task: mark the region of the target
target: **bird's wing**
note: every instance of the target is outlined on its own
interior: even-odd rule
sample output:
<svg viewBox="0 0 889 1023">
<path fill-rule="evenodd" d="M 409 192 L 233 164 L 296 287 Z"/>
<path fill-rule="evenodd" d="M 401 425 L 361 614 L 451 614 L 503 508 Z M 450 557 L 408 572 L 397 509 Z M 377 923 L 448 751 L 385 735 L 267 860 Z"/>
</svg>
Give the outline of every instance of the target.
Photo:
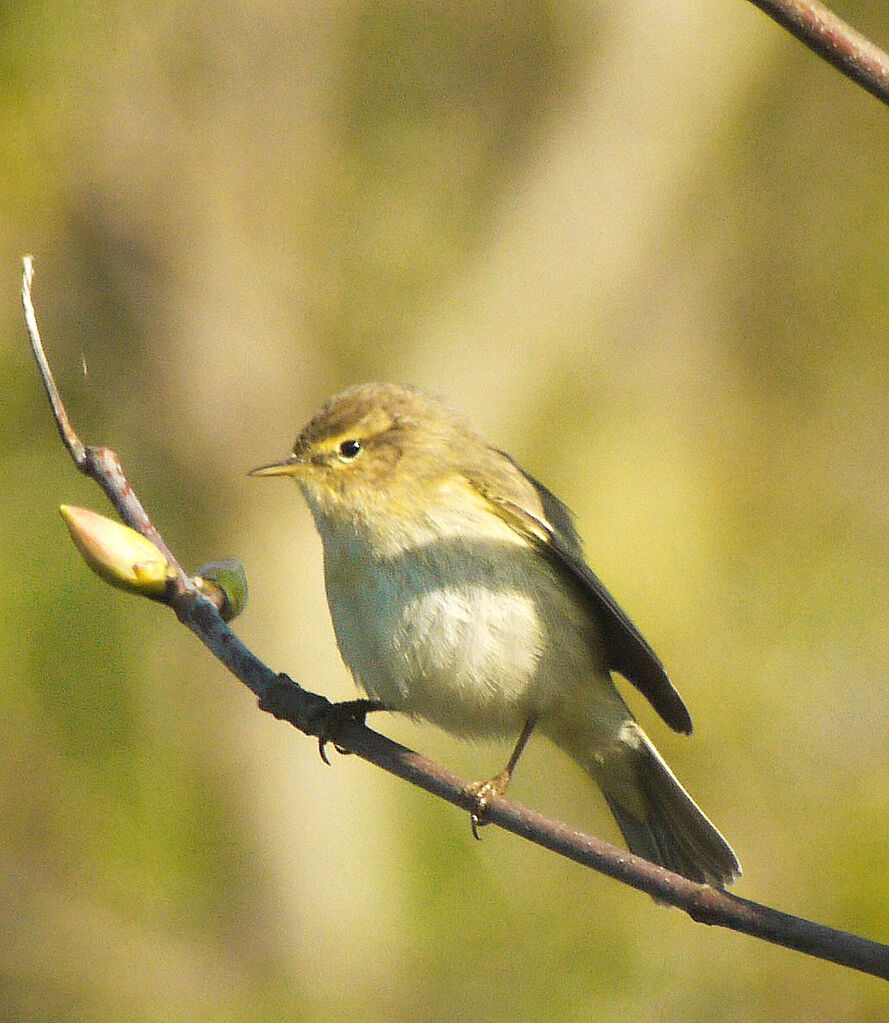
<svg viewBox="0 0 889 1023">
<path fill-rule="evenodd" d="M 607 666 L 627 678 L 650 702 L 668 725 L 679 732 L 691 733 L 692 725 L 690 715 L 681 697 L 670 681 L 660 660 L 637 628 L 585 562 L 580 541 L 570 511 L 545 486 L 516 466 L 535 493 L 542 508 L 542 515 L 528 509 L 515 488 L 504 496 L 504 487 L 486 484 L 485 478 L 469 476 L 470 483 L 511 527 L 524 535 L 561 571 L 577 586 L 589 601 L 598 621 L 606 650 Z"/>
</svg>

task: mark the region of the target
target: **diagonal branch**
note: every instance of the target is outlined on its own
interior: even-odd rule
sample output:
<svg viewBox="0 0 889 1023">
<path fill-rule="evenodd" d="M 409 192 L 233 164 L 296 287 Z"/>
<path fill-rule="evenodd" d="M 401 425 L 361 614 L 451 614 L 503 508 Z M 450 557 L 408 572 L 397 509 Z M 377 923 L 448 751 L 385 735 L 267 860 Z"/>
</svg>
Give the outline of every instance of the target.
<svg viewBox="0 0 889 1023">
<path fill-rule="evenodd" d="M 817 0 L 749 0 L 822 58 L 884 103 L 889 104 L 889 56 Z"/>
<path fill-rule="evenodd" d="M 491 799 L 486 808 L 487 821 L 578 863 L 594 869 L 685 911 L 694 921 L 728 928 L 866 973 L 889 980 L 889 946 L 799 918 L 690 880 L 503 797 Z M 181 569 L 164 600 L 225 666 L 259 698 L 260 707 L 309 735 L 331 740 L 339 747 L 471 813 L 477 806 L 468 781 L 357 722 L 340 722 L 330 733 L 328 712 L 332 705 L 325 697 L 308 691 L 284 675 L 276 674 L 253 654 L 223 622 L 215 606 L 205 599 Z M 31 298 L 32 263 L 25 257 L 22 295 L 29 338 L 60 433 L 77 466 L 101 486 L 127 524 L 169 551 L 124 477 L 117 456 L 107 448 L 84 447 L 70 423 L 42 347 Z M 170 553 L 171 564 L 179 565 Z"/>
</svg>

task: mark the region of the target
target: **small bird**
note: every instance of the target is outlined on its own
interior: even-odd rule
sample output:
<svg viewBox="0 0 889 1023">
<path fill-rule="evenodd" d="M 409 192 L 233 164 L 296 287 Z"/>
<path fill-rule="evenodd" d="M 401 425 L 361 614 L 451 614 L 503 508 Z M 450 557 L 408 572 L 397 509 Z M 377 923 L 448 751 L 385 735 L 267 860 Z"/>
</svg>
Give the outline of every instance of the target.
<svg viewBox="0 0 889 1023">
<path fill-rule="evenodd" d="M 301 487 L 322 541 L 327 597 L 340 654 L 369 700 L 343 706 L 401 712 L 433 723 L 458 736 L 477 738 L 519 737 L 506 769 L 475 788 L 479 818 L 490 798 L 502 794 L 533 730 L 543 734 L 584 768 L 599 785 L 631 851 L 692 880 L 723 887 L 740 874 L 740 864 L 729 845 L 686 792 L 630 712 L 610 676 L 617 671 L 645 695 L 671 729 L 688 734 L 693 728 L 687 708 L 649 644 L 587 565 L 571 513 L 551 492 L 472 430 L 449 407 L 411 387 L 368 382 L 331 398 L 300 433 L 287 460 L 253 470 L 252 476 L 292 476 Z"/>
</svg>

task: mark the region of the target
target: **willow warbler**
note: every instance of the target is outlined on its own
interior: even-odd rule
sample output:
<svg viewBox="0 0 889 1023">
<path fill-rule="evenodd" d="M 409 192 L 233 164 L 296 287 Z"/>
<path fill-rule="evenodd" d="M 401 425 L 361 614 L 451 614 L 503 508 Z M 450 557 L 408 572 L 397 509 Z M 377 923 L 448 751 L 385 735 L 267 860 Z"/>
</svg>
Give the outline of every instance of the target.
<svg viewBox="0 0 889 1023">
<path fill-rule="evenodd" d="M 526 741 L 535 728 L 577 761 L 599 785 L 631 851 L 694 880 L 724 887 L 741 872 L 732 849 L 683 788 L 629 710 L 610 677 L 615 670 L 639 688 L 671 728 L 687 734 L 693 730 L 689 713 L 655 653 L 587 564 L 570 512 L 553 494 L 467 426 L 448 407 L 410 387 L 371 383 L 354 387 L 330 399 L 301 432 L 287 460 L 252 471 L 255 476 L 292 476 L 302 489 L 323 543 L 326 592 L 339 649 L 357 684 L 377 706 L 427 720 L 465 737 L 519 737 L 507 769 L 477 789 L 481 813 L 486 799 L 503 792 Z"/>
</svg>

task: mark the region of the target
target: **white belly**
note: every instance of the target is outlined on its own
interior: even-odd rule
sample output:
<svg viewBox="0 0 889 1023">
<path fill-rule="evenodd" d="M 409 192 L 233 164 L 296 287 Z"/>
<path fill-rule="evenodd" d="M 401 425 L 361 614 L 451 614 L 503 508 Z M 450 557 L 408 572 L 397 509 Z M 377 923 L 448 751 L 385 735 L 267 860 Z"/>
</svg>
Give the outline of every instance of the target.
<svg viewBox="0 0 889 1023">
<path fill-rule="evenodd" d="M 587 688 L 602 671 L 597 654 L 598 642 L 587 612 L 538 554 L 525 546 L 470 541 L 466 543 L 445 543 L 408 551 L 378 563 L 339 547 L 324 550 L 328 598 L 339 647 L 358 684 L 373 698 L 394 709 L 425 718 L 456 734 L 515 736 L 529 716 L 545 716 L 548 707 L 579 685 Z"/>
</svg>

